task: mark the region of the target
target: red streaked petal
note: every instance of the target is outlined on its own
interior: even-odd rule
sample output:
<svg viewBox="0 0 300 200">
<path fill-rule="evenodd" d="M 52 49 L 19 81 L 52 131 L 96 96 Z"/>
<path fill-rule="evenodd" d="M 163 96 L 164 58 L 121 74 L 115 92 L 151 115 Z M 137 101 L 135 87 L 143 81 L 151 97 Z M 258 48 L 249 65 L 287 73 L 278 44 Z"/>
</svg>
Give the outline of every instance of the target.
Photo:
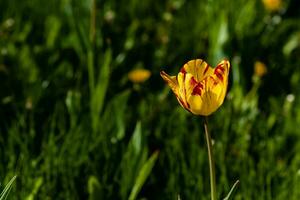
<svg viewBox="0 0 300 200">
<path fill-rule="evenodd" d="M 191 94 L 192 95 L 201 95 L 203 87 L 203 84 L 201 82 L 197 82 L 193 76 L 190 81 L 193 88 L 193 90 Z"/>
<path fill-rule="evenodd" d="M 170 76 L 166 73 L 163 71 L 161 71 L 160 74 L 163 79 L 170 87 L 175 94 L 176 95 L 178 96 L 178 82 L 176 76 Z"/>
<path fill-rule="evenodd" d="M 185 68 L 183 66 L 180 70 L 181 73 L 186 74 L 187 73 Z"/>
<path fill-rule="evenodd" d="M 214 70 L 216 71 L 214 72 L 217 77 L 222 81 L 223 81 L 223 76 L 218 70 Z"/>
<path fill-rule="evenodd" d="M 206 63 L 205 62 L 206 66 L 203 72 L 203 76 L 206 74 L 209 68 L 209 65 Z"/>
</svg>

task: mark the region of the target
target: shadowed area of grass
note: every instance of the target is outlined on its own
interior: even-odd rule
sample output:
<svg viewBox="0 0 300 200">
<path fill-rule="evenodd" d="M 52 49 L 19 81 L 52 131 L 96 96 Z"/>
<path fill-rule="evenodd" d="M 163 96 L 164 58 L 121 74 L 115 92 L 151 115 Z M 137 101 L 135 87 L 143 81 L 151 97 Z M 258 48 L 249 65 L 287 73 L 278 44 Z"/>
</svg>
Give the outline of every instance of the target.
<svg viewBox="0 0 300 200">
<path fill-rule="evenodd" d="M 203 119 L 192 115 L 181 108 L 170 90 L 158 74 L 162 70 L 175 75 L 185 62 L 199 57 L 214 66 L 225 57 L 231 62 L 228 93 L 221 108 L 208 119 L 212 136 L 216 169 L 218 199 L 224 198 L 236 180 L 240 180 L 233 199 L 285 199 L 300 200 L 300 132 L 298 128 L 300 121 L 300 57 L 300 8 L 297 0 L 278 1 L 216 0 L 166 0 L 162 1 L 112 0 L 52 0 L 46 1 L 30 0 L 19 0 L 0 1 L 0 192 L 13 176 L 17 175 L 10 192 L 9 199 L 165 199 L 209 199 L 210 193 L 208 161 L 204 134 Z M 147 75 L 144 81 L 135 82 L 127 75 L 135 69 L 146 69 Z"/>
</svg>

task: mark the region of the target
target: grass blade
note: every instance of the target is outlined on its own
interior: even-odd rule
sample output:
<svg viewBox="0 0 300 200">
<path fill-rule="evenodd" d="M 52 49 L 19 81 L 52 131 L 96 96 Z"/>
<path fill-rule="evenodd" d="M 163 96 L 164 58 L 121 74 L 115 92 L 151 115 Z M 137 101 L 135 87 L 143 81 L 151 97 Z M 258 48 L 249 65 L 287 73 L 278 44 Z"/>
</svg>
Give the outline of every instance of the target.
<svg viewBox="0 0 300 200">
<path fill-rule="evenodd" d="M 151 172 L 154 165 L 157 159 L 159 152 L 157 151 L 152 154 L 152 155 L 148 160 L 142 167 L 137 177 L 134 185 L 129 197 L 129 200 L 135 200 L 142 187 L 150 173 Z"/>
<path fill-rule="evenodd" d="M 237 180 L 232 187 L 228 194 L 223 200 L 230 200 L 232 196 L 231 196 L 233 192 L 234 192 L 236 188 L 239 183 L 239 180 Z"/>
<path fill-rule="evenodd" d="M 0 195 L 0 200 L 6 200 L 7 197 L 12 187 L 12 184 L 16 178 L 16 176 L 14 176 L 5 187 L 4 189 Z"/>
</svg>

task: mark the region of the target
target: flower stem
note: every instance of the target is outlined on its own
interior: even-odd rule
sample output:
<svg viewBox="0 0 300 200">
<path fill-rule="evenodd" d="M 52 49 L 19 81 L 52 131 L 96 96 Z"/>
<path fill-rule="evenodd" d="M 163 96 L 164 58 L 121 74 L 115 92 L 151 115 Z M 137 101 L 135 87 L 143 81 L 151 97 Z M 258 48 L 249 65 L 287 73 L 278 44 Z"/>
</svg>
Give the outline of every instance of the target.
<svg viewBox="0 0 300 200">
<path fill-rule="evenodd" d="M 205 134 L 207 146 L 208 151 L 209 167 L 210 173 L 210 177 L 211 195 L 211 200 L 216 200 L 217 198 L 216 185 L 215 168 L 214 164 L 213 155 L 212 143 L 210 135 L 208 129 L 208 122 L 207 117 L 205 117 L 204 122 Z"/>
</svg>

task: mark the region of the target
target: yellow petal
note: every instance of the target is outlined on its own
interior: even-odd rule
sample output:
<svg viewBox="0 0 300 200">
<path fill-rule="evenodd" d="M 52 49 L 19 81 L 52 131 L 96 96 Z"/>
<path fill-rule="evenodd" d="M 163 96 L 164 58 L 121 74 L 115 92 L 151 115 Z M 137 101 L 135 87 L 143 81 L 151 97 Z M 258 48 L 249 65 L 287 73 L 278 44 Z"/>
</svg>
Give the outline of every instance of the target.
<svg viewBox="0 0 300 200">
<path fill-rule="evenodd" d="M 220 62 L 210 75 L 205 77 L 201 82 L 197 84 L 201 86 L 201 88 L 197 89 L 200 92 L 194 92 L 189 96 L 187 101 L 190 106 L 190 110 L 193 114 L 207 116 L 211 114 L 217 110 L 222 104 L 224 100 L 226 94 L 228 82 L 228 75 L 230 64 L 228 61 L 224 60 L 225 61 Z M 197 88 L 195 87 L 193 91 Z"/>
<path fill-rule="evenodd" d="M 160 74 L 161 76 L 164 80 L 170 87 L 176 96 L 178 96 L 178 82 L 176 76 L 170 76 L 166 73 L 163 71 L 161 71 Z"/>
<path fill-rule="evenodd" d="M 182 85 L 184 81 L 184 76 L 181 72 L 181 77 L 179 74 L 178 77 L 174 76 L 170 76 L 163 71 L 161 71 L 160 74 L 161 76 L 170 87 L 175 95 L 178 101 L 182 107 L 188 110 L 189 110 L 189 106 L 186 101 L 184 86 L 183 88 L 182 86 L 180 90 L 179 87 L 180 89 L 179 85 L 183 86 Z"/>
<path fill-rule="evenodd" d="M 222 60 L 217 66 L 214 71 L 214 73 L 207 82 L 207 90 L 214 94 L 214 98 L 215 98 L 213 102 L 217 108 L 222 105 L 223 102 L 227 91 L 228 81 L 228 77 L 230 66 L 230 65 L 229 61 L 225 60 Z"/>
<path fill-rule="evenodd" d="M 207 116 L 216 111 L 219 106 L 217 106 L 216 98 L 216 94 L 209 90 L 205 91 L 204 91 L 202 95 L 191 95 L 188 101 L 190 105 L 191 109 L 190 110 L 193 114 L 198 115 Z"/>
<path fill-rule="evenodd" d="M 196 60 L 192 60 L 186 63 L 181 70 L 187 73 L 189 73 L 193 75 L 196 81 L 201 81 L 207 77 L 213 74 L 213 68 L 210 67 L 206 62 L 201 59 L 194 59 Z"/>
<path fill-rule="evenodd" d="M 180 104 L 186 109 L 194 114 L 198 115 L 202 115 L 206 116 L 211 114 L 217 110 L 222 104 L 224 100 L 227 90 L 228 81 L 228 77 L 230 65 L 229 61 L 225 60 L 221 61 L 214 69 L 210 67 L 207 63 L 200 59 L 190 61 L 183 66 L 178 74 L 177 79 L 174 75 L 172 78 L 163 72 L 161 73 L 162 77 L 166 80 L 173 91 L 174 91 L 174 83 L 176 83 L 176 92 L 174 92 Z"/>
<path fill-rule="evenodd" d="M 177 77 L 178 83 L 178 100 L 182 106 L 188 110 L 189 110 L 189 106 L 190 107 L 188 103 L 187 104 L 187 99 L 186 82 L 186 72 L 182 71 L 180 72 L 179 73 Z"/>
</svg>

